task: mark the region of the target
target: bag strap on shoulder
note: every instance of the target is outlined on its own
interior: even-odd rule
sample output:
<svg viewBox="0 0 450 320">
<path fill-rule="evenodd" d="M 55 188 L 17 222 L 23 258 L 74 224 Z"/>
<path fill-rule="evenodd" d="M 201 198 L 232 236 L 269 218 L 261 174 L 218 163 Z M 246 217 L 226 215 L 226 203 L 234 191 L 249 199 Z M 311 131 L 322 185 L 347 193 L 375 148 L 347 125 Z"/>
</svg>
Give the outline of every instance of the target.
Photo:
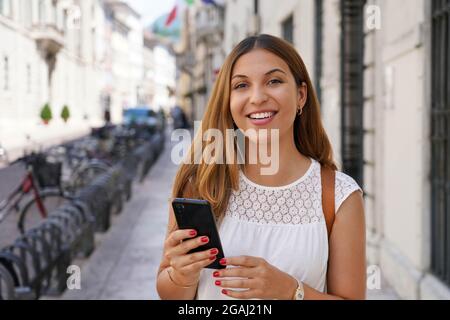
<svg viewBox="0 0 450 320">
<path fill-rule="evenodd" d="M 328 240 L 330 237 L 335 217 L 335 171 L 327 167 L 322 165 L 321 168 L 321 173 L 322 195 L 322 206 L 325 217 L 328 236 Z"/>
</svg>

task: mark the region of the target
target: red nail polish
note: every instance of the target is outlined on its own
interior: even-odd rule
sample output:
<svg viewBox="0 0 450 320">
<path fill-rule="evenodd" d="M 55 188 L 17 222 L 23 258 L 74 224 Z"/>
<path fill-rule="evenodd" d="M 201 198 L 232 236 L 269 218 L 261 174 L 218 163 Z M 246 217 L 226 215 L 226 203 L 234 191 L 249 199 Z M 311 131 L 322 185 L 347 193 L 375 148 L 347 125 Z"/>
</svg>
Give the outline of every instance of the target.
<svg viewBox="0 0 450 320">
<path fill-rule="evenodd" d="M 189 233 L 190 236 L 195 236 L 197 233 L 197 231 L 193 230 L 192 229 Z"/>
<path fill-rule="evenodd" d="M 219 272 L 217 271 L 213 273 L 213 277 L 219 277 Z"/>
<path fill-rule="evenodd" d="M 216 282 L 215 280 L 215 285 L 220 286 L 221 285 L 221 281 L 217 280 Z"/>
<path fill-rule="evenodd" d="M 228 291 L 224 289 L 223 288 L 222 293 L 226 295 L 227 293 L 228 295 Z"/>
<path fill-rule="evenodd" d="M 211 249 L 210 252 L 210 254 L 216 255 L 218 253 L 218 249 Z"/>
<path fill-rule="evenodd" d="M 206 237 L 202 237 L 201 240 L 201 242 L 205 243 L 209 241 L 208 237 L 204 236 Z"/>
<path fill-rule="evenodd" d="M 219 261 L 220 264 L 225 265 L 226 265 L 226 260 L 227 259 L 223 258 Z"/>
<path fill-rule="evenodd" d="M 212 261 L 216 259 L 216 256 L 212 256 L 208 259 Z"/>
</svg>

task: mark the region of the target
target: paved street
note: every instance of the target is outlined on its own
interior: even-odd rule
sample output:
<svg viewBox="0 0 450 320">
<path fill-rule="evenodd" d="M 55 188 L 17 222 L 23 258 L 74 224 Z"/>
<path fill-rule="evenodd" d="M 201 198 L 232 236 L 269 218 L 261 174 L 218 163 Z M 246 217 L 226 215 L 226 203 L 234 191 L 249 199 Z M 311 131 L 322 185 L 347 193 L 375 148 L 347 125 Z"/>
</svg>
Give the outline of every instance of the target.
<svg viewBox="0 0 450 320">
<path fill-rule="evenodd" d="M 156 274 L 162 251 L 162 247 L 167 219 L 168 205 L 172 181 L 177 168 L 170 159 L 170 148 L 167 147 L 151 171 L 144 183 L 135 185 L 133 198 L 127 205 L 121 215 L 116 217 L 109 232 L 103 235 L 99 235 L 97 239 L 98 246 L 91 257 L 86 261 L 81 260 L 74 262 L 81 267 L 81 290 L 67 291 L 60 299 L 159 299 L 155 286 Z M 384 290 L 374 290 L 368 292 L 368 298 L 373 299 L 397 299 L 396 295 L 383 283 Z"/>
<path fill-rule="evenodd" d="M 97 238 L 98 246 L 90 258 L 86 261 L 75 261 L 81 268 L 81 290 L 66 291 L 62 298 L 67 299 L 158 299 L 155 284 L 157 270 L 161 257 L 167 219 L 168 206 L 171 189 L 172 179 L 176 172 L 176 167 L 170 159 L 170 149 L 167 145 L 165 150 L 151 170 L 144 183 L 134 185 L 134 193 L 131 201 L 127 204 L 122 213 L 113 220 L 111 228 L 109 232 Z"/>
</svg>

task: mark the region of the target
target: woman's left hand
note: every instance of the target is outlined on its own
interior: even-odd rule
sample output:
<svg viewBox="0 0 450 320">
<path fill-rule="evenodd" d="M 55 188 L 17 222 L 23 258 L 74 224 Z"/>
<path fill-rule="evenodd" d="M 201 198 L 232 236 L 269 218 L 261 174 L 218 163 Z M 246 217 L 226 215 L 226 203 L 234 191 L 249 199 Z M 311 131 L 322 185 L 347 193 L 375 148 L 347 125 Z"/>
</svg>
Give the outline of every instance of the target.
<svg viewBox="0 0 450 320">
<path fill-rule="evenodd" d="M 220 261 L 221 265 L 234 266 L 234 267 L 218 270 L 212 274 L 216 279 L 215 285 L 223 288 L 222 293 L 230 297 L 238 299 L 250 299 L 254 298 L 263 299 L 270 299 L 291 300 L 297 287 L 297 280 L 288 274 L 278 269 L 262 258 L 249 256 L 240 256 L 238 257 L 229 257 Z M 230 277 L 236 277 L 244 279 L 225 279 Z M 241 290 L 231 290 L 234 289 L 248 289 L 243 291 Z"/>
</svg>

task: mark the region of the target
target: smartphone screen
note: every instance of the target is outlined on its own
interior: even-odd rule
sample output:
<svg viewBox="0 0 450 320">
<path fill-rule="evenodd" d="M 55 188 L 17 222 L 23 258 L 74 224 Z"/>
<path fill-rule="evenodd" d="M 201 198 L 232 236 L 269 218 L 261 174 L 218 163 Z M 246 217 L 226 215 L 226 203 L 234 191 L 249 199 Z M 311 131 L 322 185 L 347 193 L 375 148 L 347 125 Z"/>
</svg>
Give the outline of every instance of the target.
<svg viewBox="0 0 450 320">
<path fill-rule="evenodd" d="M 219 252 L 216 259 L 209 265 L 205 268 L 218 269 L 226 268 L 218 262 L 224 257 L 224 253 L 222 247 L 214 216 L 210 205 L 207 201 L 203 200 L 181 198 L 177 198 L 172 201 L 172 205 L 179 229 L 192 229 L 196 230 L 198 236 L 206 236 L 210 239 L 208 243 L 192 250 L 188 253 L 203 251 L 210 249 L 217 248 Z"/>
</svg>

